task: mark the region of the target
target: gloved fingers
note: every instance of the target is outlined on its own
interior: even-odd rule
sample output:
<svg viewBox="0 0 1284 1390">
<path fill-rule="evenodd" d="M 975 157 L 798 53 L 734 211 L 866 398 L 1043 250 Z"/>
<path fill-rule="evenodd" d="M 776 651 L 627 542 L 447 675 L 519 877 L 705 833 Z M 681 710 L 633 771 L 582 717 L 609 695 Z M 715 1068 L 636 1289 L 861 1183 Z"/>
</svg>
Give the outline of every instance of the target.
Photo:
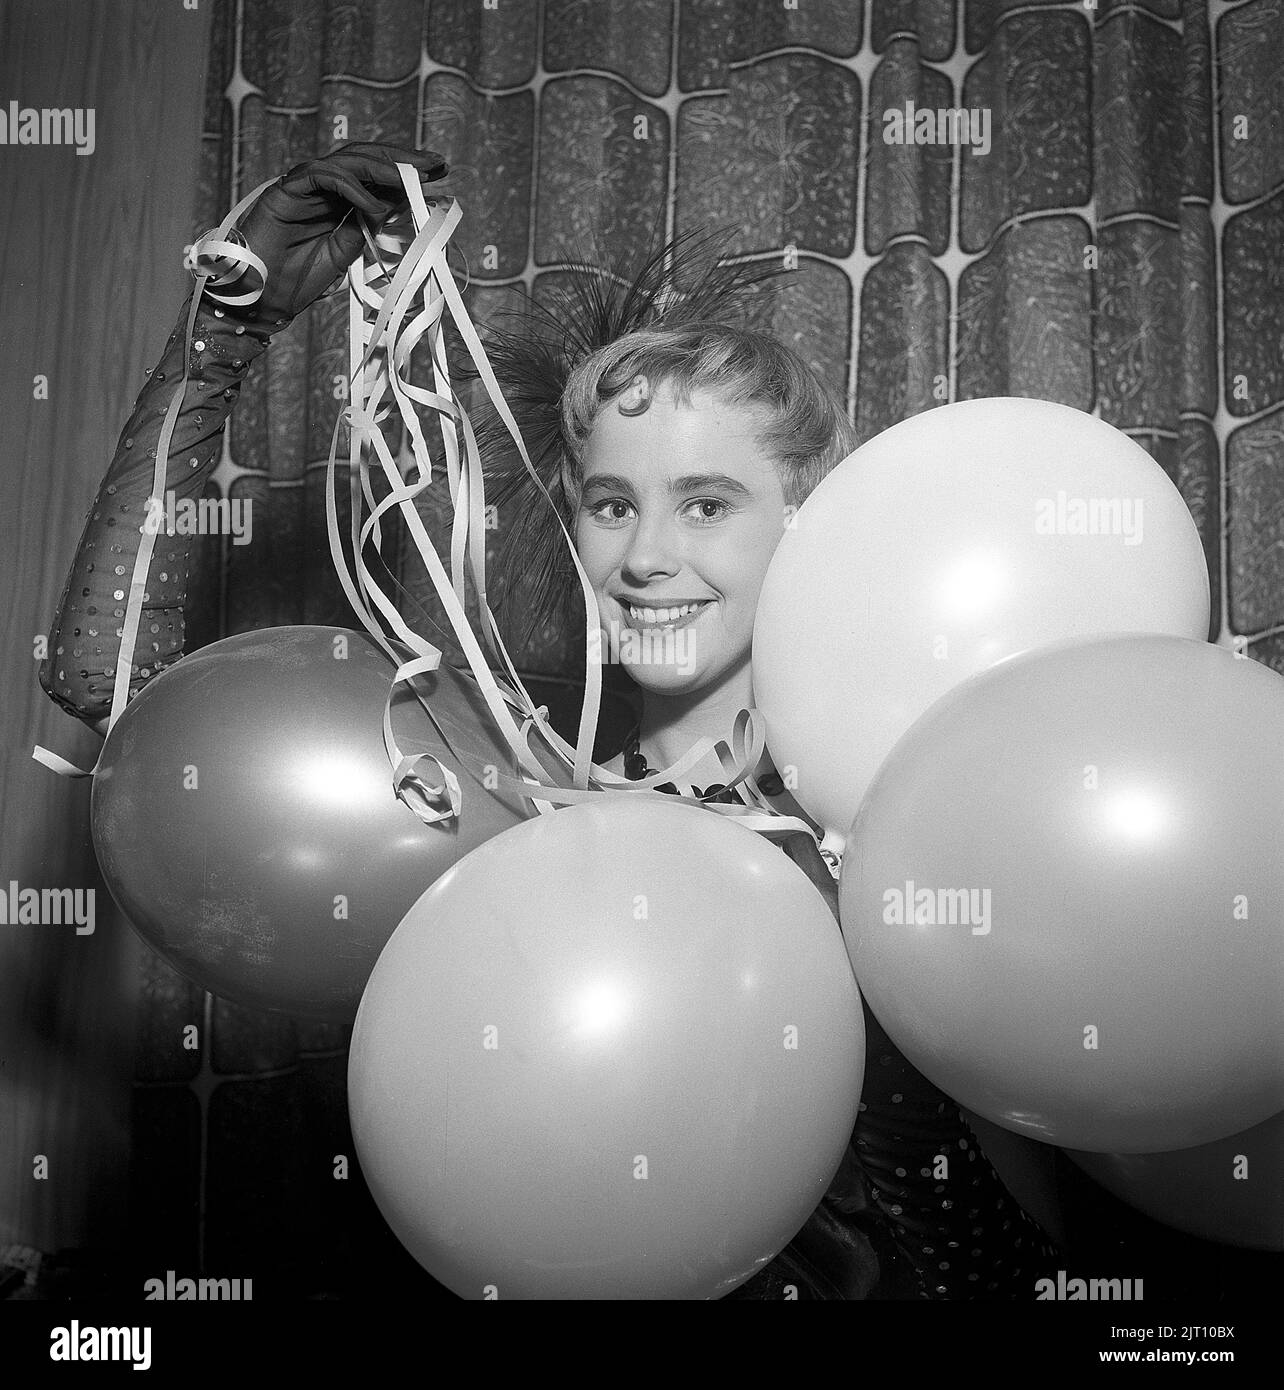
<svg viewBox="0 0 1284 1390">
<path fill-rule="evenodd" d="M 394 145 L 370 144 L 347 145 L 321 158 L 298 165 L 266 190 L 246 215 L 240 228 L 245 240 L 266 265 L 268 281 L 259 308 L 281 322 L 293 318 L 316 299 L 360 255 L 364 242 L 363 215 L 378 232 L 390 216 L 409 207 L 397 163 L 411 164 L 425 183 L 446 173 L 446 162 L 436 152 L 406 150 Z"/>
<path fill-rule="evenodd" d="M 416 150 L 396 145 L 378 142 L 355 142 L 340 147 L 323 157 L 327 160 L 335 159 L 347 162 L 353 159 L 366 159 L 385 164 L 408 163 L 419 169 L 428 178 L 440 178 L 448 172 L 448 165 L 444 156 L 433 150 Z"/>
<path fill-rule="evenodd" d="M 393 205 L 405 203 L 405 196 L 396 164 L 409 163 L 418 170 L 423 181 L 439 180 L 447 171 L 447 165 L 440 155 L 431 151 L 409 151 L 395 146 L 373 145 L 348 145 L 322 158 L 297 167 L 286 175 L 282 185 L 287 192 L 304 196 L 326 189 L 333 190 L 335 179 L 342 178 L 362 186 L 374 197 L 381 195 Z M 351 198 L 364 211 L 369 211 L 359 200 Z"/>
<path fill-rule="evenodd" d="M 381 221 L 394 209 L 394 203 L 377 198 L 362 182 L 338 170 L 318 169 L 310 176 L 314 192 L 324 191 L 337 194 L 351 205 L 377 221 Z"/>
</svg>

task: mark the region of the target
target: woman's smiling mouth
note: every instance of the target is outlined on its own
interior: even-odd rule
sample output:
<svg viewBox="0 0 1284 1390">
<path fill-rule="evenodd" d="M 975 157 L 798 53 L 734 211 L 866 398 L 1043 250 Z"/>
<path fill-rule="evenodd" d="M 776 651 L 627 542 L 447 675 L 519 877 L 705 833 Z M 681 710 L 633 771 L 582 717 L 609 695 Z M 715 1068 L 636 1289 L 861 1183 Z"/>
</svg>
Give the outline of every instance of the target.
<svg viewBox="0 0 1284 1390">
<path fill-rule="evenodd" d="M 619 598 L 618 603 L 630 620 L 630 624 L 637 628 L 675 628 L 684 626 L 698 617 L 713 600 L 706 599 L 689 603 L 661 606 L 640 606 Z"/>
</svg>

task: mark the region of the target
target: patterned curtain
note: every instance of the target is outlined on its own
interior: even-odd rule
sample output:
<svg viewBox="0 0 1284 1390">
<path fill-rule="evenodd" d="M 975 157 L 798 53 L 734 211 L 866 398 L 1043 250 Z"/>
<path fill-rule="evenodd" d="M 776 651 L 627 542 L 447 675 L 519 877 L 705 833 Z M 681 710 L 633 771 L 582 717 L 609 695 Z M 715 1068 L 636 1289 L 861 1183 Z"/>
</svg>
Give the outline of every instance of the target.
<svg viewBox="0 0 1284 1390">
<path fill-rule="evenodd" d="M 198 233 L 255 183 L 352 139 L 428 146 L 446 154 L 466 217 L 458 239 L 478 320 L 541 290 L 590 237 L 609 252 L 638 251 L 662 217 L 667 232 L 708 225 L 733 228 L 736 254 L 782 260 L 798 271 L 777 293 L 773 328 L 843 395 L 863 439 L 941 402 L 996 395 L 1044 397 L 1097 414 L 1143 443 L 1184 494 L 1202 535 L 1213 585 L 1212 641 L 1246 643 L 1252 656 L 1284 673 L 1284 21 L 1279 0 L 1208 6 L 1188 0 L 1042 4 L 1025 0 L 371 0 L 215 0 Z M 335 1155 L 353 1155 L 344 1105 L 345 1030 L 274 1019 L 206 999 L 154 962 L 148 966 L 149 1022 L 137 1083 L 137 1231 L 146 1266 L 256 1277 L 290 1295 L 336 1296 L 370 1287 L 372 1260 L 402 1280 L 423 1279 L 381 1227 L 359 1182 L 334 1179 Z M 274 544 L 210 550 L 190 628 L 194 645 L 249 628 L 295 622 L 351 623 L 325 549 L 323 485 L 347 323 L 342 298 L 320 305 L 274 343 L 243 396 L 215 485 L 251 498 Z M 519 665 L 544 681 L 555 714 L 575 709 L 576 648 L 566 632 L 543 630 L 521 651 Z M 204 1013 L 204 1051 L 175 1055 L 172 1038 Z M 411 596 L 432 611 L 433 597 L 421 575 L 404 575 Z M 970 114 L 944 132 L 950 107 Z"/>
</svg>

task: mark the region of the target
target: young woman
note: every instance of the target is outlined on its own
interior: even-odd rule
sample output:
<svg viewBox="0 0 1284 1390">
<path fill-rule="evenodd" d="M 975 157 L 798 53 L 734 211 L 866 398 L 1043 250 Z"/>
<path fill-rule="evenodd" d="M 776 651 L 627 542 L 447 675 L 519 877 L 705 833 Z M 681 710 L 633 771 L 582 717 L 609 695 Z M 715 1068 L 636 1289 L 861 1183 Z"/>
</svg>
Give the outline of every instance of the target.
<svg viewBox="0 0 1284 1390">
<path fill-rule="evenodd" d="M 727 738 L 739 708 L 753 706 L 751 643 L 758 594 L 783 527 L 815 486 L 857 443 L 849 420 L 801 359 L 768 336 L 722 323 L 687 320 L 638 328 L 599 347 L 570 368 L 560 400 L 562 448 L 552 447 L 563 512 L 598 602 L 605 651 L 616 654 L 641 693 L 641 721 L 607 769 L 636 779 L 672 763 L 701 737 Z M 845 1162 L 824 1202 L 787 1249 L 733 1297 L 881 1297 L 1033 1299 L 1035 1280 L 1056 1261 L 1046 1237 L 1006 1191 L 952 1101 L 907 1063 L 866 1007 L 867 1059 L 861 1110 Z M 799 831 L 781 844 L 837 911 L 836 884 L 813 839 Z M 765 756 L 754 773 L 777 811 L 808 819 Z M 721 767 L 712 753 L 690 775 L 695 795 L 717 791 Z"/>
<path fill-rule="evenodd" d="M 617 651 L 643 699 L 640 725 L 608 768 L 634 778 L 675 761 L 698 737 L 727 737 L 738 709 L 752 705 L 751 639 L 758 592 L 788 514 L 855 444 L 851 424 L 801 360 L 768 336 L 710 320 L 760 275 L 714 264 L 676 297 L 668 290 L 672 247 L 616 293 L 592 292 L 587 311 L 557 335 L 495 334 L 492 361 L 565 517 L 597 596 L 608 652 Z M 952 1102 L 907 1064 L 866 1009 L 868 1056 L 860 1116 L 845 1161 L 824 1202 L 787 1249 L 733 1297 L 1033 1298 L 1035 1280 L 1053 1259 L 1042 1233 L 1009 1196 Z M 186 390 L 171 442 L 168 486 L 181 498 L 199 496 L 216 460 L 218 440 L 245 374 L 268 340 L 330 286 L 362 248 L 354 208 L 377 223 L 405 204 L 395 163 L 412 163 L 428 183 L 446 172 L 439 155 L 359 144 L 298 167 L 259 199 L 241 228 L 246 242 L 268 267 L 265 293 L 251 308 L 198 304 Z M 70 571 L 40 681 L 52 699 L 101 730 L 110 707 L 119 634 L 165 409 L 182 371 L 187 307 L 121 436 Z M 182 539 L 161 537 L 157 546 L 131 682 L 133 692 L 183 653 L 188 553 Z M 510 570 L 536 568 L 548 579 L 535 606 L 559 603 L 556 527 L 533 499 L 510 543 Z M 834 879 L 811 837 L 800 832 L 781 842 L 838 914 Z M 804 815 L 764 757 L 758 781 L 781 814 Z M 500 505 L 518 499 L 528 480 L 494 455 Z M 711 758 L 690 773 L 697 789 L 717 782 L 722 768 Z M 666 633 L 679 660 L 639 659 L 663 650 Z"/>
</svg>

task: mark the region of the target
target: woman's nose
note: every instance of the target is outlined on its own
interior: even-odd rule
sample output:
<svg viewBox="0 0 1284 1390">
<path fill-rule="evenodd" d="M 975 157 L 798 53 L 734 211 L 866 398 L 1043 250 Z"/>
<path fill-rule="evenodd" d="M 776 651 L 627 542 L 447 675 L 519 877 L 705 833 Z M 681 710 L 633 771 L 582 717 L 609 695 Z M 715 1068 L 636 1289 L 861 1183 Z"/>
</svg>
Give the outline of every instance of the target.
<svg viewBox="0 0 1284 1390">
<path fill-rule="evenodd" d="M 633 529 L 622 562 L 622 570 L 626 573 L 635 573 L 644 576 L 651 573 L 673 571 L 681 564 L 679 552 L 680 539 L 675 526 L 662 516 L 642 516 Z"/>
</svg>

